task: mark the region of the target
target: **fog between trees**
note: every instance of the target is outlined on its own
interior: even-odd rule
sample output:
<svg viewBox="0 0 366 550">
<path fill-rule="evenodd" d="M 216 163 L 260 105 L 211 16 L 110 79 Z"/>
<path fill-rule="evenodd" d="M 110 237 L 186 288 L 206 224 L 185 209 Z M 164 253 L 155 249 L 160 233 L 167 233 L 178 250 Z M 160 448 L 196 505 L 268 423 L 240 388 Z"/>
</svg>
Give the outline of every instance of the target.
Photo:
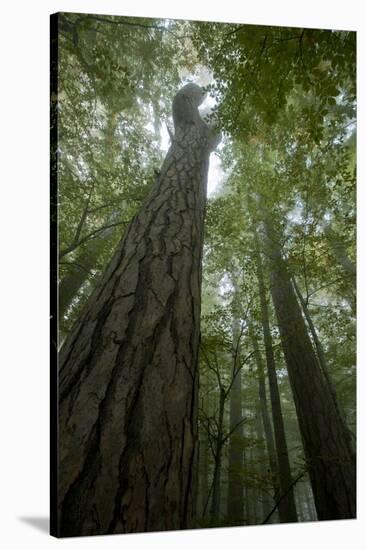
<svg viewBox="0 0 366 550">
<path fill-rule="evenodd" d="M 61 536 L 355 518 L 355 346 L 355 32 L 112 17 L 63 13 L 58 15 L 58 86 L 51 95 L 53 120 L 58 130 L 58 144 L 51 149 L 58 179 L 60 404 L 59 428 L 60 476 L 58 490 L 58 523 L 53 532 Z M 207 198 L 207 175 L 218 178 Z M 220 168 L 208 173 L 209 162 Z"/>
</svg>

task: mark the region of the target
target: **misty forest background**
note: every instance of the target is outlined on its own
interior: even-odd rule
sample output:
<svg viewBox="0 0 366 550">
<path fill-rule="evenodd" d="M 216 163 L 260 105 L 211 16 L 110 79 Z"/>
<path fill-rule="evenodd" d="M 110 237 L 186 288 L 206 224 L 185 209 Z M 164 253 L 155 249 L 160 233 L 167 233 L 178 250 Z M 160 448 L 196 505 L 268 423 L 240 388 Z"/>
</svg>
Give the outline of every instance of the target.
<svg viewBox="0 0 366 550">
<path fill-rule="evenodd" d="M 284 308 L 299 307 L 323 381 L 347 427 L 346 437 L 353 441 L 356 428 L 355 295 L 355 203 L 356 145 L 355 32 L 71 14 L 59 14 L 58 96 L 50 98 L 57 103 L 58 144 L 57 157 L 59 246 L 59 347 L 67 337 L 126 229 L 158 175 L 170 143 L 172 98 L 184 83 L 192 81 L 204 87 L 208 94 L 200 112 L 221 131 L 222 140 L 215 153 L 211 153 L 204 237 L 201 319 L 199 409 L 199 456 L 196 469 L 197 481 L 195 526 L 243 525 L 319 519 L 314 500 L 314 481 L 310 481 L 302 444 L 308 435 L 300 428 L 293 398 L 309 400 L 308 378 L 301 379 L 303 393 L 289 375 L 282 342 L 287 338 L 304 339 L 304 334 L 291 334 L 291 323 L 275 315 L 275 299 L 280 312 L 281 290 L 290 280 L 297 302 Z M 312 395 L 314 409 L 325 397 L 321 388 Z"/>
</svg>

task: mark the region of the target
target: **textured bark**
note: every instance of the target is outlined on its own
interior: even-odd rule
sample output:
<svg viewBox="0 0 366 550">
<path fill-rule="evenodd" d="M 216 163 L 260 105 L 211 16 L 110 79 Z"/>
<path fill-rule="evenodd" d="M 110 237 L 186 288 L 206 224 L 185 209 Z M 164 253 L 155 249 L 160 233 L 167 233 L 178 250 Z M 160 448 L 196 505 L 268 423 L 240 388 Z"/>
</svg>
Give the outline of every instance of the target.
<svg viewBox="0 0 366 550">
<path fill-rule="evenodd" d="M 270 273 L 271 294 L 275 308 L 295 404 L 318 516 L 320 520 L 354 518 L 356 513 L 356 473 L 355 454 L 344 422 L 322 371 L 315 353 L 300 309 L 286 264 L 282 256 L 281 249 L 268 215 L 265 222 L 265 244 Z"/>
<path fill-rule="evenodd" d="M 100 282 L 90 298 L 83 313 L 61 351 L 59 371 L 59 523 L 61 536 L 147 531 L 186 528 L 190 526 L 194 491 L 192 485 L 195 460 L 198 344 L 199 340 L 201 264 L 208 156 L 218 141 L 199 117 L 198 106 L 202 100 L 201 89 L 189 84 L 178 93 L 174 102 L 181 107 L 176 123 L 174 140 L 154 186 L 127 230 Z"/>
<path fill-rule="evenodd" d="M 277 496 L 281 499 L 278 506 L 278 509 L 281 522 L 297 522 L 296 506 L 292 487 L 291 489 L 292 479 L 289 459 L 279 391 L 277 380 L 276 368 L 270 329 L 268 308 L 264 280 L 263 269 L 256 229 L 254 227 L 255 251 L 255 256 L 257 276 L 258 281 L 262 324 L 266 356 L 267 371 L 268 377 L 274 430 L 276 446 L 277 462 L 279 476 L 280 494 Z"/>
<path fill-rule="evenodd" d="M 243 525 L 243 519 L 244 504 L 243 497 L 243 478 L 242 474 L 243 464 L 243 447 L 242 400 L 242 382 L 241 371 L 235 377 L 230 392 L 230 407 L 229 428 L 232 433 L 229 440 L 228 463 L 228 508 L 227 512 L 229 525 Z M 240 335 L 240 327 L 238 321 L 234 318 L 233 329 L 233 350 L 232 350 L 234 369 L 238 368 L 236 367 Z"/>
</svg>

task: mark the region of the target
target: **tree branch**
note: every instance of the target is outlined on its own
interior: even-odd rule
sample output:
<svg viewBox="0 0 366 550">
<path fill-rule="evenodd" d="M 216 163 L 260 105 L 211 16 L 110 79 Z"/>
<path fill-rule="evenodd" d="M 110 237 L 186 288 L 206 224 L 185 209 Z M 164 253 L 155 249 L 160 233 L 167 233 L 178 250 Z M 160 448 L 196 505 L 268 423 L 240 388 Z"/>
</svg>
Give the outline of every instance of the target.
<svg viewBox="0 0 366 550">
<path fill-rule="evenodd" d="M 100 22 L 112 24 L 116 25 L 120 25 L 136 27 L 147 29 L 153 29 L 165 32 L 172 34 L 175 38 L 179 40 L 187 38 L 190 38 L 190 35 L 186 35 L 178 36 L 175 32 L 164 26 L 160 25 L 151 25 L 140 23 L 130 21 L 120 20 L 112 20 L 103 16 L 93 15 L 88 14 L 87 17 Z"/>
<path fill-rule="evenodd" d="M 89 192 L 85 206 L 75 233 L 74 239 L 73 240 L 73 244 L 78 242 L 80 239 L 81 232 L 85 222 L 88 214 L 88 210 L 92 194 L 94 189 L 95 183 L 95 181 L 94 181 Z"/>
<path fill-rule="evenodd" d="M 225 436 L 222 440 L 222 441 L 223 446 L 226 442 L 231 436 L 239 426 L 246 422 L 248 420 L 247 417 L 245 417 L 235 424 L 235 425 Z"/>
<path fill-rule="evenodd" d="M 129 223 L 128 221 L 122 221 L 104 226 L 98 229 L 94 230 L 81 239 L 76 243 L 73 243 L 68 247 L 62 250 L 60 250 L 59 255 L 59 260 L 65 256 L 66 255 L 73 251 L 82 244 L 88 240 L 94 238 L 98 233 L 102 232 L 107 229 L 117 226 Z"/>
<path fill-rule="evenodd" d="M 261 524 L 265 524 L 270 518 L 273 514 L 277 508 L 278 506 L 282 501 L 298 482 L 307 472 L 307 470 L 304 470 L 300 475 L 296 477 L 286 490 L 276 502 L 275 505 L 270 512 L 262 522 Z"/>
</svg>

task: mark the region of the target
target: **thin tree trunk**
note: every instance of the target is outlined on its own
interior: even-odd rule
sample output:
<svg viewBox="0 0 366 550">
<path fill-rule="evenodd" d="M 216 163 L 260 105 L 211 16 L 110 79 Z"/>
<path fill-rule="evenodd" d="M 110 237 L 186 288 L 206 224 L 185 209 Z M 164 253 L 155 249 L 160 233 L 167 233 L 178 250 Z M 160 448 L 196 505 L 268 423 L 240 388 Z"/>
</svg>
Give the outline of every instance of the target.
<svg viewBox="0 0 366 550">
<path fill-rule="evenodd" d="M 260 495 L 261 509 L 261 517 L 265 519 L 272 509 L 274 504 L 274 500 L 269 493 L 268 480 L 271 479 L 271 485 L 273 486 L 272 476 L 268 474 L 268 469 L 266 466 L 267 459 L 265 451 L 265 437 L 263 427 L 263 418 L 261 412 L 262 406 L 259 400 L 256 410 L 256 420 L 255 424 L 256 430 L 256 437 L 259 443 L 257 450 L 259 469 L 260 476 L 263 481 L 263 488 Z"/>
<path fill-rule="evenodd" d="M 200 454 L 201 458 L 200 481 L 200 516 L 203 517 L 208 496 L 209 488 L 209 480 L 208 476 L 209 470 L 209 446 L 207 438 L 202 436 L 200 446 L 201 450 Z"/>
<path fill-rule="evenodd" d="M 269 385 L 274 430 L 275 436 L 278 471 L 279 475 L 280 493 L 279 498 L 284 495 L 278 506 L 280 522 L 297 522 L 297 517 L 296 508 L 292 483 L 291 469 L 289 459 L 279 391 L 277 379 L 276 368 L 269 322 L 269 317 L 264 280 L 263 269 L 260 253 L 257 233 L 255 228 L 253 228 L 255 243 L 255 255 L 256 267 L 259 291 L 261 316 L 266 356 L 267 370 Z"/>
<path fill-rule="evenodd" d="M 330 382 L 326 360 L 323 348 L 318 336 L 306 303 L 298 286 L 296 280 L 293 275 L 291 278 L 295 290 L 303 310 L 304 315 L 309 327 L 316 349 L 320 365 L 326 377 Z"/>
<path fill-rule="evenodd" d="M 225 390 L 222 387 L 220 390 L 218 423 L 217 432 L 217 436 L 215 454 L 215 463 L 214 465 L 212 497 L 210 512 L 211 522 L 213 526 L 218 522 L 220 510 L 221 490 L 221 470 L 222 460 L 223 440 L 224 438 L 223 433 L 224 413 L 226 394 Z"/>
<path fill-rule="evenodd" d="M 255 428 L 255 418 L 254 421 L 250 426 L 250 435 L 251 445 L 249 451 L 249 465 L 250 469 L 254 474 L 256 471 L 257 460 L 256 453 L 257 449 L 254 447 L 255 435 L 256 437 Z M 258 508 L 258 492 L 256 484 L 255 474 L 253 477 L 253 484 L 251 490 L 252 505 L 251 506 L 251 524 L 256 525 L 258 522 L 258 514 L 257 516 Z"/>
<path fill-rule="evenodd" d="M 201 519 L 205 516 L 207 509 L 207 503 L 209 496 L 209 487 L 210 451 L 209 436 L 208 432 L 201 427 L 199 438 L 200 452 L 199 485 L 199 515 Z M 201 398 L 201 409 L 206 411 L 207 415 L 210 416 L 211 403 L 210 396 L 210 392 L 203 398 Z M 207 386 L 208 380 L 206 375 L 206 380 L 200 380 L 200 384 Z"/>
<path fill-rule="evenodd" d="M 59 535 L 67 536 L 176 529 L 190 527 L 194 492 L 192 481 L 195 464 L 195 442 L 197 438 L 197 372 L 200 314 L 201 264 L 208 156 L 218 142 L 201 119 L 197 108 L 202 99 L 201 88 L 191 84 L 180 90 L 174 101 L 175 137 L 159 176 L 139 212 L 130 224 L 108 267 L 61 351 L 59 374 Z"/>
<path fill-rule="evenodd" d="M 259 391 L 259 400 L 260 412 L 264 430 L 268 457 L 273 489 L 274 500 L 277 499 L 279 491 L 279 477 L 275 446 L 272 426 L 268 409 L 264 371 L 264 366 L 261 354 L 258 345 L 257 339 L 253 331 L 253 327 L 250 325 L 250 335 L 254 351 L 255 351 L 255 358 L 257 367 Z"/>
<path fill-rule="evenodd" d="M 229 441 L 228 464 L 228 520 L 231 525 L 242 525 L 243 521 L 243 510 L 244 506 L 243 497 L 243 477 L 242 473 L 243 463 L 243 436 L 242 411 L 242 381 L 241 372 L 238 372 L 235 377 L 230 392 L 230 430 L 232 433 Z M 233 347 L 232 354 L 233 358 L 234 370 L 237 368 L 239 341 L 240 337 L 240 327 L 237 319 L 234 319 L 233 326 Z"/>
<path fill-rule="evenodd" d="M 306 328 L 285 261 L 268 215 L 265 215 L 265 245 L 270 274 L 271 293 L 275 308 L 295 404 L 318 515 L 320 520 L 354 518 L 356 513 L 356 481 L 355 456 L 345 424 L 339 413 L 328 385 L 320 367 Z"/>
<path fill-rule="evenodd" d="M 247 482 L 244 485 L 244 493 L 245 515 L 245 523 L 250 526 L 251 522 L 252 511 L 251 508 L 251 491 L 249 486 Z M 243 458 L 244 470 L 247 475 L 248 471 L 248 449 L 245 447 L 243 451 Z"/>
</svg>

